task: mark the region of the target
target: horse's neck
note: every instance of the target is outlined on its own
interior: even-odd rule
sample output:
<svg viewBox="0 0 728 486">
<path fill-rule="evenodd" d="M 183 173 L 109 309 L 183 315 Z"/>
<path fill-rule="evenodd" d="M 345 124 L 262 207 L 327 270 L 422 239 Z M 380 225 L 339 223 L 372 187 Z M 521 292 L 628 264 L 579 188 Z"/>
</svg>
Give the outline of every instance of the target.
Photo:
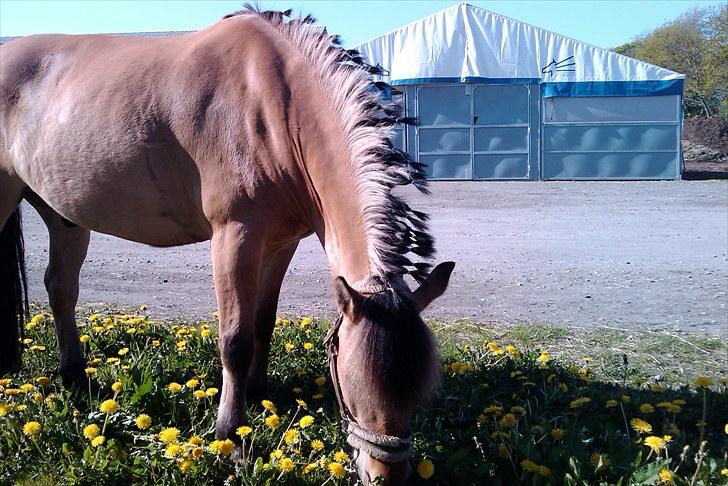
<svg viewBox="0 0 728 486">
<path fill-rule="evenodd" d="M 333 118 L 321 119 L 316 123 L 311 123 L 301 126 L 300 141 L 303 154 L 303 160 L 317 209 L 316 214 L 315 230 L 325 250 L 334 277 L 343 276 L 350 282 L 362 281 L 368 278 L 371 270 L 368 244 L 362 205 L 356 185 L 357 181 L 353 164 L 349 159 L 349 151 L 345 144 L 343 135 L 340 128 Z"/>
</svg>

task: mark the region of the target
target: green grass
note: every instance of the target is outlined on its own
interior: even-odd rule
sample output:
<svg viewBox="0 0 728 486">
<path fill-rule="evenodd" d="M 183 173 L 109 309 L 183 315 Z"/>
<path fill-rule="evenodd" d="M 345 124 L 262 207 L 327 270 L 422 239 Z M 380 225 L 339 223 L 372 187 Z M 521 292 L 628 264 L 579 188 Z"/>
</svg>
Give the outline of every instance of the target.
<svg viewBox="0 0 728 486">
<path fill-rule="evenodd" d="M 427 480 L 414 475 L 417 484 L 606 484 L 660 484 L 660 472 L 670 471 L 675 485 L 726 484 L 728 390 L 725 379 L 728 356 L 727 344 L 710 338 L 689 338 L 662 333 L 608 329 L 570 329 L 537 324 L 483 325 L 466 320 L 431 324 L 441 344 L 444 372 L 442 384 L 431 404 L 418 412 L 413 422 L 416 467 L 425 458 L 435 463 L 434 475 Z M 214 427 L 221 376 L 215 329 L 210 323 L 153 320 L 142 312 L 104 308 L 98 317 L 86 308 L 79 320 L 80 332 L 90 337 L 83 346 L 95 370 L 89 372 L 89 391 L 72 394 L 60 386 L 51 318 L 40 313 L 27 328 L 23 370 L 0 386 L 0 484 L 40 485 L 51 484 L 346 484 L 346 480 L 335 477 L 342 451 L 349 451 L 339 427 L 339 412 L 330 386 L 322 340 L 329 320 L 280 319 L 274 334 L 271 361 L 271 396 L 281 425 L 270 428 L 272 412 L 255 403 L 249 409 L 252 431 L 246 442 L 248 461 L 234 461 L 226 455 L 226 444 L 214 441 Z M 83 430 L 92 423 L 103 429 L 104 443 L 94 446 Z M 180 430 L 176 444 L 163 443 L 161 431 L 170 426 Z M 643 442 L 647 436 L 672 438 L 654 451 Z M 110 415 L 99 411 L 101 402 L 114 398 L 120 409 Z M 638 418 L 650 423 L 651 433 L 638 433 L 629 423 Z M 23 426 L 32 420 L 41 423 L 40 433 L 25 436 Z M 142 412 L 153 418 L 151 427 L 140 430 L 135 421 Z M 692 383 L 697 376 L 710 376 L 714 385 L 699 389 Z M 309 414 L 314 424 L 301 428 L 300 419 Z M 322 440 L 323 449 L 312 448 L 313 440 Z M 112 391 L 112 383 L 119 381 L 120 391 Z M 200 444 L 189 444 L 192 436 L 199 437 Z"/>
</svg>

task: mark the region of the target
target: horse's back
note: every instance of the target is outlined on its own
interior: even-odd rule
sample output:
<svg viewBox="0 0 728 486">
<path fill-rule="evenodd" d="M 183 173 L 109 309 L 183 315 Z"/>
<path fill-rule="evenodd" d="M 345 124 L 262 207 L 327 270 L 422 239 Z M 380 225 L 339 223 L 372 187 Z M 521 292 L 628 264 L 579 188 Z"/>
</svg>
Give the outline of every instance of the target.
<svg viewBox="0 0 728 486">
<path fill-rule="evenodd" d="M 209 236 L 209 229 L 201 210 L 199 169 L 178 142 L 172 129 L 166 97 L 173 96 L 171 82 L 180 39 L 145 39 L 95 35 L 82 36 L 42 35 L 18 39 L 2 46 L 0 86 L 1 132 L 11 160 L 7 161 L 23 182 L 66 218 L 88 228 L 151 244 L 164 246 L 203 240 Z"/>
</svg>

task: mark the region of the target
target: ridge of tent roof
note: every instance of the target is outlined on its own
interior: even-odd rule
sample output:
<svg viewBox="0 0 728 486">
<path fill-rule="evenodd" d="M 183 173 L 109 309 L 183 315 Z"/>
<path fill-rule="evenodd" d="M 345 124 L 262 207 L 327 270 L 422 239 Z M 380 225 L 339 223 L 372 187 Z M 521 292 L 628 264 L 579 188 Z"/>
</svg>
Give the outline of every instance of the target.
<svg viewBox="0 0 728 486">
<path fill-rule="evenodd" d="M 355 48 L 362 51 L 364 46 L 377 42 L 385 38 L 409 29 L 413 29 L 419 24 L 423 24 L 437 17 L 446 17 L 451 11 L 453 16 L 458 10 L 462 14 L 463 28 L 467 28 L 465 24 L 468 12 L 482 16 L 491 16 L 497 21 L 512 23 L 522 26 L 545 35 L 552 36 L 566 42 L 570 42 L 595 51 L 622 59 L 627 62 L 643 66 L 647 69 L 656 69 L 664 71 L 664 75 L 674 78 L 684 78 L 684 75 L 660 66 L 655 65 L 617 53 L 609 49 L 601 47 L 570 37 L 552 31 L 484 8 L 465 3 L 458 3 L 406 24 L 358 44 Z M 466 49 L 472 49 L 472 46 L 467 46 Z"/>
</svg>

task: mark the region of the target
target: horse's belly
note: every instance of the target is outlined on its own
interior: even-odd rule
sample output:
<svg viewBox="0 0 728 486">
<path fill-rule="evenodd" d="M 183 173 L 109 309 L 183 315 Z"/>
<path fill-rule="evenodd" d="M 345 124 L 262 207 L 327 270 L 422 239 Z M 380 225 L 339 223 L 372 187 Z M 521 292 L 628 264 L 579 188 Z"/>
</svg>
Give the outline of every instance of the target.
<svg viewBox="0 0 728 486">
<path fill-rule="evenodd" d="M 81 162 L 70 164 L 62 160 L 51 161 L 43 168 L 35 170 L 26 182 L 40 197 L 56 211 L 71 222 L 88 229 L 155 246 L 173 246 L 208 240 L 211 234 L 210 226 L 202 211 L 199 179 L 195 172 L 163 160 L 141 164 L 133 161 Z"/>
</svg>

